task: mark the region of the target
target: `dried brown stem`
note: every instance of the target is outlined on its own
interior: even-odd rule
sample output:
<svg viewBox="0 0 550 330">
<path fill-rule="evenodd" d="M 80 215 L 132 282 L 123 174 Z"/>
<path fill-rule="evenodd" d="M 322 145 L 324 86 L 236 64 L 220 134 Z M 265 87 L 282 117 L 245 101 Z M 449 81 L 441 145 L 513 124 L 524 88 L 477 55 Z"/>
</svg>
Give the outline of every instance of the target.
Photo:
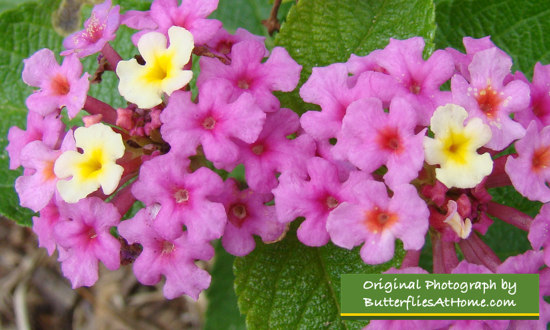
<svg viewBox="0 0 550 330">
<path fill-rule="evenodd" d="M 280 6 L 282 2 L 282 0 L 274 0 L 274 3 L 271 11 L 270 16 L 267 20 L 263 20 L 262 23 L 267 29 L 269 34 L 272 35 L 275 31 L 279 31 L 280 27 L 280 24 L 277 17 L 278 11 Z"/>
</svg>

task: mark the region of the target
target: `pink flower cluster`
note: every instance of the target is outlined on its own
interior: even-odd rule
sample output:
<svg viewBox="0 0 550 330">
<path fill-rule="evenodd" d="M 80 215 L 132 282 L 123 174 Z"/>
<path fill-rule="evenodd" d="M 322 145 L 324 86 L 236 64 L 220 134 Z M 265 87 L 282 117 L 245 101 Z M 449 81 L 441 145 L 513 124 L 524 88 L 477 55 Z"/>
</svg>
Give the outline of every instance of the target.
<svg viewBox="0 0 550 330">
<path fill-rule="evenodd" d="M 546 204 L 534 219 L 508 206 L 495 203 L 486 189 L 510 185 L 529 199 L 550 203 L 550 93 L 550 67 L 536 64 L 532 83 L 522 73 L 511 74 L 512 59 L 487 39 L 464 38 L 465 54 L 453 49 L 438 50 L 425 60 L 423 39 L 390 40 L 388 45 L 363 57 L 352 55 L 347 62 L 316 68 L 299 90 L 303 101 L 319 105 L 321 111 L 309 111 L 301 116 L 282 106 L 273 91 L 291 92 L 298 86 L 301 68 L 281 46 L 267 50 L 262 39 L 241 29 L 230 35 L 217 20 L 206 18 L 217 8 L 217 0 L 154 0 L 149 11 L 122 13 L 108 1 L 95 7 L 83 30 L 66 38 L 63 63 L 59 65 L 52 51 L 43 48 L 24 62 L 23 82 L 38 89 L 26 100 L 29 111 L 26 131 L 13 126 L 8 133 L 10 168 L 24 167 L 24 174 L 14 183 L 22 205 L 40 213 L 32 222 L 40 243 L 51 255 L 57 248 L 63 271 L 75 287 L 95 284 L 99 260 L 112 270 L 119 267 L 130 246 L 141 249 L 132 266 L 138 281 L 151 286 L 165 278 L 164 295 L 170 299 L 185 294 L 195 298 L 210 285 L 210 275 L 195 262 L 213 258 L 212 240 L 220 239 L 227 252 L 241 257 L 255 249 L 254 234 L 266 243 L 282 240 L 292 221 L 300 221 L 297 238 L 307 246 L 321 246 L 331 242 L 348 250 L 360 245 L 360 256 L 366 264 L 381 264 L 393 258 L 397 238 L 407 252 L 401 271 L 418 271 L 418 259 L 427 238 L 433 246 L 433 272 L 534 272 L 546 277 L 550 259 L 550 208 Z M 79 58 L 99 53 L 108 61 L 107 69 L 115 71 L 121 58 L 109 44 L 121 23 L 139 31 L 133 37 L 134 43 L 152 31 L 166 35 L 172 26 L 183 27 L 192 34 L 200 69 L 195 83 L 199 94 L 194 97 L 189 85 L 164 95 L 161 103 L 149 109 L 130 103 L 120 110 L 88 95 L 89 74 L 83 73 Z M 63 108 L 71 119 L 84 109 L 90 116 L 85 118 L 86 127 L 98 122 L 108 123 L 124 142 L 125 155 L 116 161 L 123 169 L 118 188 L 109 197 L 98 190 L 75 203 L 64 202 L 56 188 L 55 162 L 64 151 L 79 151 L 72 128 L 65 129 Z M 435 113 L 450 104 L 466 110 L 466 123 L 479 122 L 492 136 L 481 150 L 492 155 L 492 172 L 474 186 L 463 188 L 444 184 L 437 173 L 444 165 L 428 162 L 426 140 L 433 138 Z M 534 250 L 502 262 L 482 238 L 492 224 L 491 215 L 526 231 Z M 443 154 L 466 164 L 469 153 L 479 156 L 476 150 L 467 150 L 468 136 L 452 131 Z M 162 80 L 165 68 L 151 66 L 150 81 Z M 138 200 L 145 206 L 129 219 L 120 220 Z M 244 182 L 227 176 L 239 166 L 244 166 Z M 550 317 L 548 304 L 541 298 L 541 325 Z M 512 145 L 518 153 L 499 155 Z M 98 164 L 90 163 L 76 170 L 86 171 Z M 458 245 L 464 260 L 460 263 L 454 245 Z M 519 268 L 521 263 L 529 263 L 532 267 Z M 543 287 L 540 296 L 550 293 Z M 450 326 L 444 322 L 432 326 Z M 443 87 L 450 81 L 450 91 Z"/>
</svg>

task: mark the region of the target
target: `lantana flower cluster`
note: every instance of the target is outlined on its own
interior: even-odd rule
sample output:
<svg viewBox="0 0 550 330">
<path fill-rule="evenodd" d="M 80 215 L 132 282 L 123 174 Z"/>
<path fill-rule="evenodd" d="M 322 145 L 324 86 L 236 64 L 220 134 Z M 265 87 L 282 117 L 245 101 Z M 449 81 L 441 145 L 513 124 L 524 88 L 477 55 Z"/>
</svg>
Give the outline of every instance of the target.
<svg viewBox="0 0 550 330">
<path fill-rule="evenodd" d="M 40 214 L 33 218 L 33 230 L 50 254 L 57 250 L 64 274 L 75 288 L 97 282 L 99 261 L 112 270 L 132 262 L 136 278 L 145 285 L 154 285 L 164 277 L 164 295 L 170 299 L 185 294 L 197 299 L 200 292 L 209 286 L 211 276 L 196 263 L 214 257 L 213 240 L 221 239 L 223 247 L 232 255 L 243 256 L 255 249 L 255 235 L 266 243 L 282 240 L 291 222 L 298 221 L 297 238 L 305 245 L 319 247 L 330 242 L 348 250 L 360 245 L 359 254 L 366 264 L 379 264 L 392 260 L 397 239 L 407 252 L 399 272 L 426 272 L 418 267 L 420 252 L 428 238 L 432 242 L 433 273 L 540 273 L 540 321 L 514 321 L 516 327 L 545 327 L 550 318 L 550 307 L 541 297 L 550 294 L 546 279 L 550 256 L 550 207 L 546 203 L 535 218 L 493 201 L 487 189 L 510 185 L 532 201 L 550 202 L 550 95 L 550 67 L 536 64 L 532 82 L 521 73 L 511 73 L 512 59 L 487 38 L 464 38 L 465 54 L 453 49 L 437 50 L 425 60 L 423 39 L 390 40 L 388 46 L 362 57 L 353 54 L 347 62 L 315 68 L 298 93 L 305 102 L 318 105 L 321 111 L 308 111 L 300 117 L 291 109 L 283 108 L 273 92 L 290 92 L 297 87 L 302 69 L 283 47 L 266 49 L 263 38 L 241 29 L 230 35 L 218 20 L 206 18 L 216 9 L 218 0 L 153 1 L 149 11 L 121 11 L 108 0 L 94 8 L 83 30 L 66 37 L 61 65 L 52 51 L 43 48 L 24 61 L 23 82 L 37 88 L 27 99 L 28 114 L 26 131 L 13 126 L 8 133 L 10 169 L 25 168 L 14 184 L 22 205 Z M 533 249 L 502 261 L 482 239 L 496 217 L 525 231 Z M 118 91 L 128 106 L 118 109 L 88 94 L 90 84 L 101 82 L 82 72 L 81 58 L 97 55 L 101 71 L 113 71 L 119 80 Z M 136 30 L 132 38 L 139 54 L 124 60 L 110 44 L 121 24 Z M 84 114 L 82 127 L 66 127 L 65 117 L 70 119 Z M 509 321 L 470 321 L 500 328 L 512 325 Z M 245 181 L 240 181 L 227 174 L 244 165 Z M 433 327 L 467 326 L 460 321 L 433 322 Z M 128 219 L 120 220 L 139 201 L 144 207 Z M 386 327 L 385 321 L 373 321 L 369 327 Z M 199 71 L 192 72 L 193 61 L 198 61 Z"/>
</svg>

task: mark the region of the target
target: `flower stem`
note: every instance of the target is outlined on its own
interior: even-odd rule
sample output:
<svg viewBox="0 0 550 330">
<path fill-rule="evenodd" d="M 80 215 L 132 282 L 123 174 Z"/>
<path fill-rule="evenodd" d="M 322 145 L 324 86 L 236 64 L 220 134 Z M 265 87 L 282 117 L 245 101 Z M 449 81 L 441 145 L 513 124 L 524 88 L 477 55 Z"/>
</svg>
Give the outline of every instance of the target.
<svg viewBox="0 0 550 330">
<path fill-rule="evenodd" d="M 421 254 L 421 250 L 407 250 L 407 251 L 401 265 L 401 269 L 409 267 L 417 267 L 419 263 L 419 259 Z"/>
<path fill-rule="evenodd" d="M 111 201 L 115 207 L 116 207 L 120 214 L 122 216 L 128 212 L 136 200 L 132 193 L 131 194 L 131 189 L 132 185 L 128 185 L 121 190 L 117 193 L 117 194 Z"/>
<path fill-rule="evenodd" d="M 104 122 L 114 125 L 116 124 L 117 114 L 115 109 L 108 104 L 101 101 L 89 95 L 88 95 L 85 102 L 84 106 L 84 110 L 85 110 L 92 115 L 101 114 Z"/>
<path fill-rule="evenodd" d="M 496 272 L 497 267 L 502 263 L 491 248 L 485 244 L 477 234 L 472 233 L 468 238 L 459 242 L 459 245 L 463 253 L 466 260 L 471 263 L 482 265 L 486 267 L 493 272 Z"/>
<path fill-rule="evenodd" d="M 432 241 L 433 261 L 433 273 L 450 273 L 452 269 L 456 267 L 458 263 L 458 258 L 455 251 L 455 246 L 453 242 L 448 242 L 441 239 L 441 235 L 438 233 L 432 233 L 431 231 L 430 236 Z"/>
<path fill-rule="evenodd" d="M 493 169 L 492 173 L 488 176 L 485 184 L 485 188 L 490 188 L 506 186 L 513 185 L 508 175 L 505 171 L 505 165 L 507 160 L 510 155 L 505 155 L 494 160 L 493 165 Z"/>
<path fill-rule="evenodd" d="M 117 51 L 113 49 L 111 45 L 107 42 L 101 51 L 101 52 L 109 64 L 110 68 L 114 71 L 116 71 L 116 69 L 118 62 L 122 60 L 122 58 L 118 53 Z"/>
<path fill-rule="evenodd" d="M 528 231 L 533 219 L 529 216 L 522 212 L 512 207 L 496 203 L 492 201 L 488 203 L 487 212 L 490 215 L 500 219 L 505 222 L 511 224 L 524 231 Z"/>
</svg>

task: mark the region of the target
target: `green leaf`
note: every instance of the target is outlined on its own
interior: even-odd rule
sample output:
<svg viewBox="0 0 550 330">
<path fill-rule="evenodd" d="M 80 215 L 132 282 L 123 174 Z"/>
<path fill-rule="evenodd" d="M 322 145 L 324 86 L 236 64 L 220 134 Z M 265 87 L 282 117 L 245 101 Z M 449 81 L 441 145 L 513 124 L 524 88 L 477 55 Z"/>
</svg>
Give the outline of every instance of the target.
<svg viewBox="0 0 550 330">
<path fill-rule="evenodd" d="M 205 330 L 214 330 L 221 329 L 234 330 L 245 329 L 245 318 L 240 312 L 237 306 L 237 299 L 234 288 L 234 283 L 233 264 L 235 257 L 225 251 L 222 246 L 220 240 L 216 244 L 216 254 L 213 267 L 210 272 L 212 277 L 211 285 L 206 292 L 208 300 L 208 304 L 205 321 Z"/>
<path fill-rule="evenodd" d="M 269 49 L 273 47 L 273 38 L 268 33 L 267 29 L 261 22 L 269 18 L 272 6 L 272 3 L 266 0 L 220 0 L 218 6 L 217 10 L 212 13 L 209 18 L 217 19 L 223 22 L 223 27 L 231 33 L 233 33 L 239 28 L 243 28 L 254 34 L 266 37 L 266 45 Z M 284 22 L 287 14 L 293 3 L 285 3 L 280 6 L 277 16 L 279 22 Z"/>
<path fill-rule="evenodd" d="M 494 43 L 513 57 L 515 70 L 521 70 L 528 76 L 532 75 L 534 64 L 538 61 L 545 63 L 550 63 L 550 1 L 496 0 L 474 1 L 458 0 L 438 1 L 436 19 L 438 26 L 436 37 L 436 44 L 438 48 L 452 47 L 463 50 L 462 39 L 465 35 L 478 38 L 490 35 Z"/>
<path fill-rule="evenodd" d="M 208 17 L 222 21 L 225 29 L 232 33 L 238 28 L 244 28 L 253 34 L 267 36 L 267 29 L 262 25 L 261 21 L 269 17 L 272 5 L 266 0 L 220 0 L 217 9 Z"/>
<path fill-rule="evenodd" d="M 15 219 L 19 224 L 30 225 L 33 212 L 19 206 L 19 201 L 14 189 L 14 180 L 23 172 L 9 170 L 9 159 L 5 148 L 8 144 L 7 133 L 10 127 L 14 125 L 25 128 L 27 110 L 24 103 L 27 96 L 33 91 L 21 81 L 21 75 L 23 65 L 22 60 L 41 48 L 47 47 L 55 50 L 61 47 L 62 38 L 53 29 L 51 23 L 52 13 L 59 4 L 59 0 L 46 0 L 39 3 L 26 3 L 12 10 L 4 12 L 0 15 L 0 30 L 4 32 L 0 43 L 0 71 L 2 75 L 0 93 L 0 111 L 2 111 L 2 119 L 0 126 L 0 214 L 8 218 Z"/>
<path fill-rule="evenodd" d="M 435 19 L 434 6 L 432 0 L 394 0 L 378 1 L 356 0 L 333 1 L 327 0 L 301 0 L 290 11 L 286 21 L 276 38 L 275 44 L 286 48 L 291 56 L 303 67 L 299 86 L 293 93 L 280 93 L 282 106 L 289 107 L 300 114 L 313 108 L 301 101 L 298 93 L 299 87 L 308 79 L 313 66 L 325 66 L 335 62 L 345 62 L 351 54 L 365 55 L 373 50 L 385 47 L 391 38 L 403 39 L 415 36 L 423 36 L 427 42 L 428 53 L 433 49 L 432 41 L 435 34 Z"/>
<path fill-rule="evenodd" d="M 404 255 L 404 250 L 398 245 L 395 258 L 388 263 L 376 266 L 366 265 L 361 259 L 357 248 L 350 251 L 330 244 L 319 248 L 308 247 L 298 241 L 294 227 L 281 242 L 267 245 L 257 241 L 257 248 L 246 257 L 236 259 L 234 266 L 236 276 L 235 285 L 240 311 L 246 314 L 246 326 L 251 329 L 293 329 L 297 328 L 310 329 L 319 329 L 323 328 L 342 329 L 348 328 L 359 329 L 365 325 L 365 321 L 341 321 L 340 316 L 340 275 L 355 273 L 379 273 L 391 267 L 398 267 Z"/>
<path fill-rule="evenodd" d="M 31 0 L 0 0 L 0 12 L 6 10 L 11 9 L 23 3 L 23 2 L 27 2 Z"/>
</svg>

